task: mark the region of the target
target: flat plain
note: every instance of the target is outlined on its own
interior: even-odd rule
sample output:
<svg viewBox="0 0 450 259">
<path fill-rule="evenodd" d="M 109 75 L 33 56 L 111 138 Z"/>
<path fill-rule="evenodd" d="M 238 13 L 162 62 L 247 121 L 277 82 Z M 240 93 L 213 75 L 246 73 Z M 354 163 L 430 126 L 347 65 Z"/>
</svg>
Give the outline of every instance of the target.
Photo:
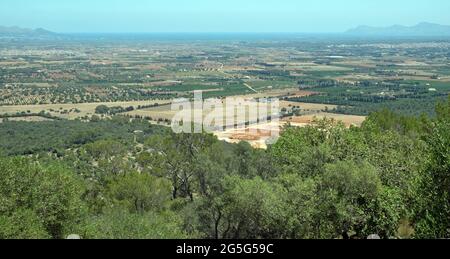
<svg viewBox="0 0 450 259">
<path fill-rule="evenodd" d="M 34 43 L 25 41 L 19 49 L 13 42 L 4 41 L 0 43 L 0 116 L 18 120 L 40 120 L 36 115 L 45 114 L 42 120 L 51 118 L 88 120 L 95 115 L 101 116 L 118 115 L 134 118 L 145 118 L 153 122 L 167 125 L 176 113 L 169 105 L 177 98 L 193 98 L 195 91 L 203 90 L 203 98 L 212 98 L 222 100 L 227 97 L 245 98 L 259 101 L 264 98 L 279 98 L 283 124 L 289 122 L 293 125 L 308 125 L 316 118 L 328 117 L 341 121 L 346 125 L 360 125 L 369 113 L 385 108 L 404 114 L 433 114 L 434 103 L 445 98 L 450 90 L 450 76 L 449 61 L 446 54 L 450 51 L 450 43 L 425 40 L 415 42 L 403 41 L 356 43 L 352 41 L 342 42 L 331 39 L 313 40 L 309 39 L 257 40 L 229 40 L 217 42 L 213 40 L 191 41 L 161 41 L 149 39 L 140 41 L 97 40 L 94 47 L 90 42 L 79 39 L 80 44 L 74 44 L 70 41 L 60 41 L 58 50 L 49 42 Z M 115 114 L 96 114 L 96 108 L 102 105 L 116 109 Z"/>
</svg>

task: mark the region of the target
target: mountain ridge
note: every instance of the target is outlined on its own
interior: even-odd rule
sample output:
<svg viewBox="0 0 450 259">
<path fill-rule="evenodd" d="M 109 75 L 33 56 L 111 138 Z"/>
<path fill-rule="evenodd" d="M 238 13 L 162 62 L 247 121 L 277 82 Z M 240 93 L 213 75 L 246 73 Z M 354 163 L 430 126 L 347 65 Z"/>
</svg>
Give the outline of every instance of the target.
<svg viewBox="0 0 450 259">
<path fill-rule="evenodd" d="M 351 29 L 346 31 L 345 34 L 351 35 L 372 36 L 435 36 L 450 36 L 450 26 L 438 24 L 436 23 L 422 22 L 418 24 L 413 26 L 394 25 L 386 27 L 379 27 L 363 25 Z"/>
<path fill-rule="evenodd" d="M 45 36 L 52 35 L 56 34 L 52 32 L 42 28 L 31 29 L 29 28 L 24 28 L 16 26 L 9 26 L 11 27 L 4 26 L 0 26 L 0 35 L 6 35 L 17 36 L 15 35 L 24 36 Z"/>
<path fill-rule="evenodd" d="M 450 37 L 450 25 L 443 25 L 435 23 L 421 22 L 414 26 L 394 25 L 385 27 L 381 27 L 362 25 L 350 29 L 344 32 L 343 35 L 356 36 L 387 36 L 392 37 L 399 36 L 397 37 L 411 36 L 434 37 Z M 57 33 L 41 28 L 32 29 L 28 28 L 24 28 L 17 26 L 0 26 L 0 36 L 52 36 L 58 35 Z"/>
</svg>

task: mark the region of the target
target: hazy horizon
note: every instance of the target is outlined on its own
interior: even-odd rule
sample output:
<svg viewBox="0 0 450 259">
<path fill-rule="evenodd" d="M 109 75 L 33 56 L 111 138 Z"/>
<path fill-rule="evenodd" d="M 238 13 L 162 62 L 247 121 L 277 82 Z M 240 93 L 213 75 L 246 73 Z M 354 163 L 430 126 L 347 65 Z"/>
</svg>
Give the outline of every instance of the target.
<svg viewBox="0 0 450 259">
<path fill-rule="evenodd" d="M 35 1 L 29 0 L 1 0 L 0 5 L 0 26 L 17 26 L 27 28 L 44 28 L 51 31 L 61 33 L 338 33 L 362 25 L 382 27 L 397 24 L 411 26 L 423 22 L 443 24 L 450 24 L 450 17 L 446 14 L 450 7 L 450 2 L 442 0 L 420 1 L 416 0 L 378 1 L 365 1 L 349 0 L 343 1 L 327 0 L 312 1 L 285 0 L 281 2 L 272 0 L 220 1 L 194 0 L 190 1 L 174 0 L 159 1 L 129 0 L 64 1 L 48 0 Z"/>
</svg>

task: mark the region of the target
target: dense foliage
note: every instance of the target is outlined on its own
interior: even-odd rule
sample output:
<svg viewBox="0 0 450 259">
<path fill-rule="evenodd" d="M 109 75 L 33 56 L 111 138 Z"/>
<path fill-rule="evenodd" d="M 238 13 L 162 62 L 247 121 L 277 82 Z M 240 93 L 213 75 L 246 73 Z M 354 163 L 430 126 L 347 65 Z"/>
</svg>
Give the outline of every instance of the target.
<svg viewBox="0 0 450 259">
<path fill-rule="evenodd" d="M 24 155 L 35 154 L 41 152 L 60 152 L 64 153 L 66 149 L 76 147 L 99 140 L 112 139 L 131 145 L 135 137 L 142 138 L 147 137 L 156 132 L 164 131 L 166 129 L 159 127 L 150 127 L 148 121 L 138 120 L 131 122 L 127 119 L 120 117 L 115 117 L 108 120 L 93 120 L 89 122 L 73 121 L 47 121 L 36 123 L 31 123 L 15 121 L 8 121 L 0 124 L 0 149 L 9 155 Z"/>
<path fill-rule="evenodd" d="M 130 122 L 118 119 L 87 123 L 79 121 L 68 122 L 64 121 L 28 123 L 8 122 L 0 125 L 3 155 L 0 161 L 0 238 L 62 238 L 75 232 L 85 238 L 363 238 L 376 233 L 384 238 L 450 238 L 450 100 L 445 102 L 438 105 L 435 118 L 401 116 L 386 110 L 371 114 L 362 126 L 347 128 L 333 121 L 323 120 L 305 128 L 286 127 L 278 142 L 266 150 L 255 150 L 245 143 L 227 144 L 208 134 L 174 134 L 141 121 Z M 133 138 L 137 129 L 145 133 L 142 137 Z M 57 149 L 62 152 L 50 152 Z"/>
<path fill-rule="evenodd" d="M 444 101 L 448 94 L 448 85 L 443 85 L 438 87 L 439 91 L 429 91 L 430 86 L 422 85 L 417 82 L 410 82 L 392 83 L 383 85 L 383 82 L 374 82 L 368 81 L 360 83 L 360 87 L 342 85 L 332 81 L 333 84 L 311 89 L 320 93 L 320 94 L 302 97 L 287 98 L 291 101 L 311 103 L 330 104 L 339 106 L 332 112 L 344 114 L 363 115 L 368 115 L 381 109 L 386 108 L 396 113 L 417 116 L 424 114 L 435 116 L 434 109 L 436 101 Z"/>
</svg>

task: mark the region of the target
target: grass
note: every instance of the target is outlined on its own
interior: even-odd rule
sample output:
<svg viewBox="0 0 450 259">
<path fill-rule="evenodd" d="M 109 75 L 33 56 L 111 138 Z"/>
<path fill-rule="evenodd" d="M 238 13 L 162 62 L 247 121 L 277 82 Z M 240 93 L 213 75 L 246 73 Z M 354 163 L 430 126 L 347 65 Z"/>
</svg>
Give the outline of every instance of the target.
<svg viewBox="0 0 450 259">
<path fill-rule="evenodd" d="M 95 114 L 95 108 L 100 105 L 105 105 L 109 107 L 121 106 L 125 108 L 131 106 L 136 107 L 140 105 L 151 105 L 157 103 L 162 104 L 166 104 L 171 102 L 171 100 L 154 100 L 150 101 L 142 101 L 120 102 L 98 103 L 67 104 L 56 104 L 34 105 L 3 106 L 0 106 L 0 114 L 6 114 L 13 115 L 17 113 L 39 113 L 42 111 L 49 113 L 53 116 L 65 119 L 71 119 L 81 118 L 85 116 L 90 116 Z M 78 112 L 74 111 L 78 109 Z"/>
</svg>

